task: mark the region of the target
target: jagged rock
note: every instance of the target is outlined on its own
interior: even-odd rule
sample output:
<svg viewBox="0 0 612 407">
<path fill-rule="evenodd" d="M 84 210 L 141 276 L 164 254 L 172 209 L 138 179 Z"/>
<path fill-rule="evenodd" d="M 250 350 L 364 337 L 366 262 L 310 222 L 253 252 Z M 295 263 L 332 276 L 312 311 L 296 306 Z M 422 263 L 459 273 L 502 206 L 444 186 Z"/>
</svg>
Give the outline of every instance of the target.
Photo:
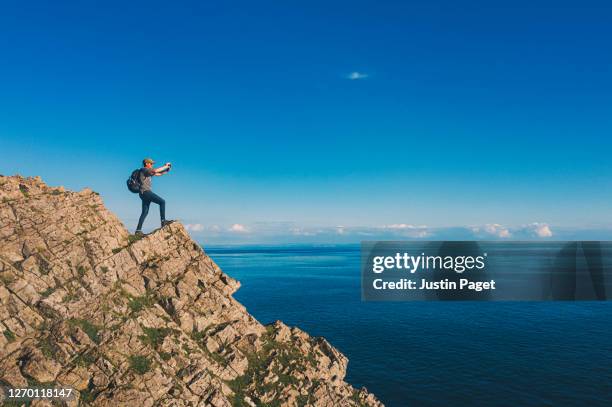
<svg viewBox="0 0 612 407">
<path fill-rule="evenodd" d="M 99 195 L 88 189 L 76 193 L 46 186 L 40 178 L 0 177 L 0 350 L 0 381 L 16 388 L 35 382 L 75 388 L 80 394 L 68 405 L 118 406 L 216 406 L 278 404 L 285 406 L 383 406 L 375 397 L 364 389 L 357 390 L 344 381 L 348 359 L 322 338 L 313 338 L 297 328 L 290 328 L 279 321 L 267 326 L 260 324 L 231 296 L 241 284 L 225 274 L 190 236 L 178 221 L 139 239 L 130 235 L 118 219 L 105 208 Z M 42 400 L 32 405 L 52 405 Z"/>
<path fill-rule="evenodd" d="M 35 347 L 30 347 L 23 349 L 20 357 L 21 365 L 21 372 L 26 376 L 35 379 L 37 382 L 42 383 L 52 382 L 61 370 L 61 365 L 52 358 L 45 356 L 39 348 Z"/>
</svg>

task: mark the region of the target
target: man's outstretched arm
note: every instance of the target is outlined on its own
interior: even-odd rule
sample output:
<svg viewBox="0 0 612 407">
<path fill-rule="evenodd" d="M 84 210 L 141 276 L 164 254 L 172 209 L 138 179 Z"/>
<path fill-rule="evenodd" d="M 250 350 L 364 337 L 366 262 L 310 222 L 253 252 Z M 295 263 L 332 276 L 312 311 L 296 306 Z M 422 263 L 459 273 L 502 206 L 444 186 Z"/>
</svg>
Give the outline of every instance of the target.
<svg viewBox="0 0 612 407">
<path fill-rule="evenodd" d="M 153 170 L 155 176 L 159 176 L 163 175 L 167 173 L 169 168 L 170 168 L 170 163 L 167 163 L 163 166 Z"/>
</svg>

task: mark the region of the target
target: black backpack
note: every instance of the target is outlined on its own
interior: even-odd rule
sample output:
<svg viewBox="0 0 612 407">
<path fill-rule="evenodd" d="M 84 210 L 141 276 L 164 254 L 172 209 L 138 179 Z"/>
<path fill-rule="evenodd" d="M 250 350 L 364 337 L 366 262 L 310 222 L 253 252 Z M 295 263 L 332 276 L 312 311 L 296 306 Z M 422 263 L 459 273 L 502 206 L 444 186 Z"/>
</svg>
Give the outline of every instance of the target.
<svg viewBox="0 0 612 407">
<path fill-rule="evenodd" d="M 141 182 L 140 176 L 141 172 L 141 169 L 135 169 L 131 174 L 128 180 L 127 181 L 127 186 L 129 191 L 133 193 L 138 193 L 140 192 Z"/>
</svg>

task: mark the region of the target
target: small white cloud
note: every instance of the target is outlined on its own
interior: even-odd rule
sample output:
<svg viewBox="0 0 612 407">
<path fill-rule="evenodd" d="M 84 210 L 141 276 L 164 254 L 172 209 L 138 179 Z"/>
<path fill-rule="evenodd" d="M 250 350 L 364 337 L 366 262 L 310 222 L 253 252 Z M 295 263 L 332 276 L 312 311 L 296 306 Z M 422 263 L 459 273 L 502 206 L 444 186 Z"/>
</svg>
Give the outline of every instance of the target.
<svg viewBox="0 0 612 407">
<path fill-rule="evenodd" d="M 369 75 L 364 73 L 360 73 L 360 72 L 355 71 L 348 74 L 346 78 L 350 80 L 357 80 L 364 79 L 368 78 Z"/>
<path fill-rule="evenodd" d="M 195 223 L 193 224 L 187 224 L 186 223 L 185 228 L 187 231 L 198 232 L 203 231 L 205 226 L 199 223 Z"/>
<path fill-rule="evenodd" d="M 416 226 L 415 225 L 400 223 L 402 224 L 392 224 L 385 226 L 385 228 L 390 229 L 398 230 L 415 229 L 424 229 L 428 227 L 424 225 Z"/>
<path fill-rule="evenodd" d="M 505 227 L 499 224 L 488 224 L 484 225 L 484 231 L 488 234 L 496 236 L 500 238 L 507 238 L 511 237 L 511 233 L 508 228 Z M 474 229 L 478 230 L 480 228 L 474 228 Z"/>
<path fill-rule="evenodd" d="M 532 231 L 532 233 L 541 238 L 553 237 L 553 233 L 548 224 L 536 222 L 526 226 L 526 228 Z"/>
<path fill-rule="evenodd" d="M 412 229 L 415 227 L 412 225 L 405 224 L 401 223 L 403 224 L 393 224 L 385 226 L 386 228 L 391 229 Z"/>
<path fill-rule="evenodd" d="M 245 226 L 241 224 L 234 224 L 227 230 L 234 233 L 246 233 L 248 232 L 248 228 Z"/>
<path fill-rule="evenodd" d="M 221 227 L 217 225 L 213 225 L 209 227 L 209 230 L 213 232 L 219 232 L 221 231 Z"/>
<path fill-rule="evenodd" d="M 345 232 L 345 227 L 343 226 L 336 226 L 336 233 L 340 235 L 343 235 Z"/>
</svg>

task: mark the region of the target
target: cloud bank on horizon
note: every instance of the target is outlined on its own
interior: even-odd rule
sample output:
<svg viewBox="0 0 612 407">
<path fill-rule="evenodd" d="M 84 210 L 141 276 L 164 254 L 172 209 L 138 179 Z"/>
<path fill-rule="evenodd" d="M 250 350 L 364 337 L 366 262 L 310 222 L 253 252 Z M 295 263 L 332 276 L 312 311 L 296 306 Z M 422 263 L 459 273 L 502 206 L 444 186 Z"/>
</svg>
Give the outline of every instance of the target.
<svg viewBox="0 0 612 407">
<path fill-rule="evenodd" d="M 439 227 L 430 227 L 426 225 L 416 225 L 400 223 L 378 226 L 299 226 L 291 222 L 259 222 L 248 226 L 237 223 L 224 227 L 219 225 L 205 225 L 201 223 L 189 223 L 184 226 L 197 239 L 210 243 L 349 243 L 356 243 L 363 240 L 541 240 L 556 238 L 565 239 L 580 238 L 574 232 L 561 229 L 559 234 L 554 233 L 552 227 L 546 223 L 537 222 L 511 227 L 495 223 L 473 226 Z"/>
</svg>

